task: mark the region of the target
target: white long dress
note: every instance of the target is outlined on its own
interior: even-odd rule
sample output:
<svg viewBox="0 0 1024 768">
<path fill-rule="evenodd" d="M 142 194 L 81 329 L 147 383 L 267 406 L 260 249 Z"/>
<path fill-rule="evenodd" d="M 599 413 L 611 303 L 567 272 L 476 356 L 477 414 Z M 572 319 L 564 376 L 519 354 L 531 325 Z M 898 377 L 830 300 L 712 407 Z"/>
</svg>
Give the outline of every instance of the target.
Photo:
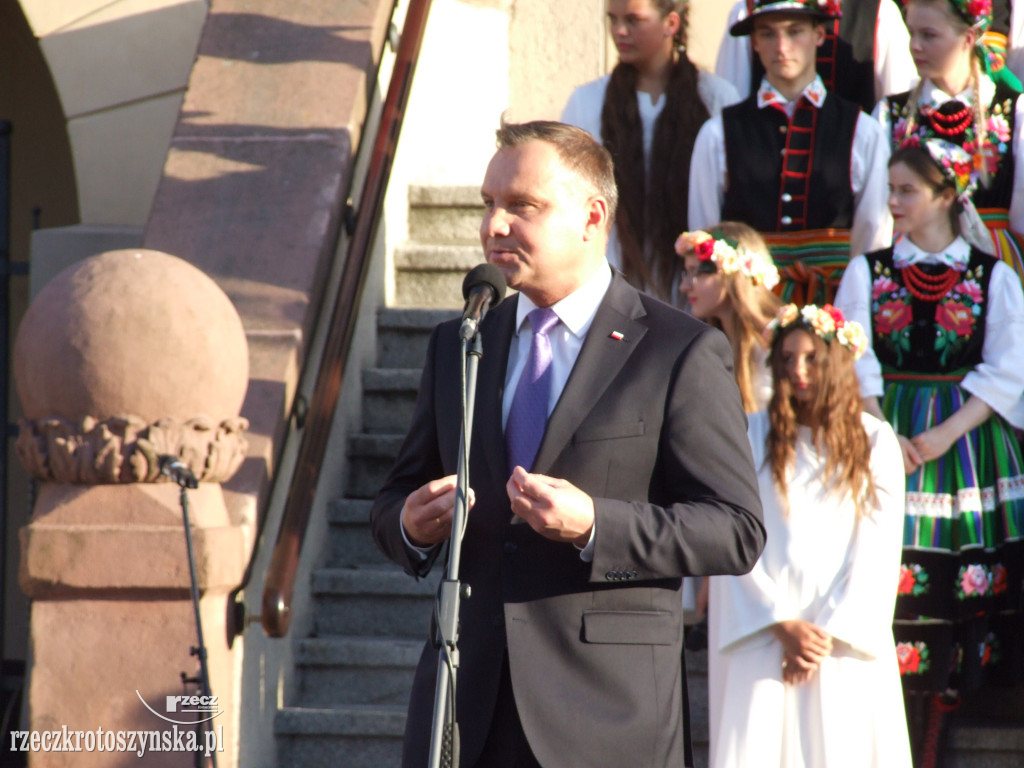
<svg viewBox="0 0 1024 768">
<path fill-rule="evenodd" d="M 879 502 L 858 520 L 851 498 L 829 493 L 822 480 L 825 462 L 810 442 L 810 429 L 800 427 L 795 468 L 788 483 L 789 515 L 782 508 L 764 455 L 769 422 L 766 411 L 750 416 L 749 433 L 759 479 L 768 538 L 764 552 L 751 574 L 739 577 L 711 577 L 709 617 L 710 768 L 778 767 L 783 768 L 909 768 L 911 761 L 897 661 L 891 628 L 899 571 L 904 500 L 904 479 L 899 445 L 889 425 L 869 415 L 862 417 L 872 445 L 871 467 Z M 782 647 L 768 627 L 784 619 L 804 619 L 832 635 L 834 651 L 807 684 L 791 685 L 782 683 Z"/>
</svg>

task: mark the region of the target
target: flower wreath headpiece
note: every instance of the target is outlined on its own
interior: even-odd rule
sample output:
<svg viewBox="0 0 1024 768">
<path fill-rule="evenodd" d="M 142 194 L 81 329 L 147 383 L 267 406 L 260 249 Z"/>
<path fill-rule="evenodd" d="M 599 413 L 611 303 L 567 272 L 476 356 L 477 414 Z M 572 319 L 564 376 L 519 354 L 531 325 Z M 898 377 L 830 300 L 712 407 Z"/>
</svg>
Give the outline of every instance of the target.
<svg viewBox="0 0 1024 768">
<path fill-rule="evenodd" d="M 789 304 L 782 307 L 775 318 L 769 323 L 765 330 L 765 335 L 772 344 L 779 330 L 797 324 L 816 335 L 828 344 L 835 340 L 852 354 L 856 360 L 868 349 L 869 341 L 862 326 L 858 322 L 846 320 L 841 310 L 828 303 L 822 306 L 810 305 L 799 308 L 794 304 Z"/>
<path fill-rule="evenodd" d="M 944 139 L 930 138 L 923 142 L 923 146 L 942 171 L 944 176 L 954 184 L 957 198 L 963 204 L 971 199 L 973 193 L 977 188 L 980 174 L 971 154 L 958 145 Z"/>
<path fill-rule="evenodd" d="M 779 273 L 771 259 L 767 254 L 747 249 L 734 239 L 727 238 L 721 230 L 716 229 L 709 233 L 702 230 L 683 232 L 675 242 L 675 250 L 681 257 L 693 251 L 700 261 L 713 263 L 723 275 L 731 275 L 738 272 L 748 277 L 757 285 L 762 285 L 770 291 L 779 281 Z"/>
</svg>

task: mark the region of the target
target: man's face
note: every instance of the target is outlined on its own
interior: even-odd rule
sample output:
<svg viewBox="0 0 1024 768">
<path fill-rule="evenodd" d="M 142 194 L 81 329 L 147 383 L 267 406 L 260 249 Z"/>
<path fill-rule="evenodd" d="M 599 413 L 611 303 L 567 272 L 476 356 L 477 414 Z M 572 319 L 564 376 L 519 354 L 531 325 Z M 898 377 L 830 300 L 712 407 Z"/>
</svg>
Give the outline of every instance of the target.
<svg viewBox="0 0 1024 768">
<path fill-rule="evenodd" d="M 812 80 L 816 65 L 817 48 L 825 41 L 825 30 L 823 24 L 816 24 L 806 16 L 798 14 L 773 13 L 758 17 L 755 21 L 752 36 L 752 44 L 762 63 L 770 83 L 777 88 Z"/>
<path fill-rule="evenodd" d="M 489 164 L 481 190 L 485 211 L 480 232 L 486 259 L 502 271 L 509 286 L 522 292 L 540 307 L 549 306 L 578 288 L 604 259 L 603 237 L 605 224 L 603 199 L 578 176 L 563 165 L 553 145 L 540 140 L 498 150 Z"/>
</svg>

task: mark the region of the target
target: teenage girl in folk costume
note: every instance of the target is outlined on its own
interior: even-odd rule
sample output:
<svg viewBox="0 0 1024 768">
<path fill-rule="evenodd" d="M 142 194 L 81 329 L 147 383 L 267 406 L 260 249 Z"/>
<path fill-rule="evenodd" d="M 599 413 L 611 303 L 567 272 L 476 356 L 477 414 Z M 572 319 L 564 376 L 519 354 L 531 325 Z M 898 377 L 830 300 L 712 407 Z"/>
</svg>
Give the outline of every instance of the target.
<svg viewBox="0 0 1024 768">
<path fill-rule="evenodd" d="M 836 298 L 847 315 L 871 328 L 872 350 L 857 367 L 867 411 L 884 414 L 898 433 L 908 480 L 902 563 L 895 631 L 918 765 L 935 765 L 942 714 L 956 705 L 959 693 L 971 691 L 987 679 L 1013 683 L 1020 667 L 1020 605 L 1024 551 L 1024 461 L 1013 428 L 1024 426 L 1024 293 L 1014 271 L 960 235 L 960 220 L 971 215 L 970 196 L 979 175 L 969 154 L 957 145 L 935 138 L 897 150 L 890 163 L 890 204 L 899 238 L 892 247 L 851 259 Z"/>
<path fill-rule="evenodd" d="M 767 410 L 750 416 L 748 434 L 756 466 L 768 538 L 763 554 L 749 575 L 711 578 L 709 614 L 710 768 L 849 768 L 910 768 L 911 758 L 891 626 L 899 568 L 904 498 L 899 444 L 889 424 L 863 411 L 853 360 L 868 345 L 864 330 L 830 306 L 798 308 L 790 303 L 770 326 L 774 394 Z"/>
<path fill-rule="evenodd" d="M 708 72 L 698 70 L 685 53 L 688 7 L 686 0 L 606 0 L 608 27 L 619 54 L 618 66 L 609 74 L 577 88 L 571 95 L 562 114 L 562 121 L 586 129 L 612 153 L 620 199 L 613 235 L 609 240 L 608 260 L 635 285 L 667 300 L 675 297 L 680 262 L 671 253 L 677 234 L 687 229 L 689 167 L 694 141 L 703 122 L 740 98 L 732 84 Z"/>
<path fill-rule="evenodd" d="M 992 21 L 992 0 L 909 0 L 906 4 L 906 20 L 911 36 L 911 51 L 922 80 L 910 92 L 892 96 L 880 103 L 876 114 L 890 135 L 894 148 L 911 139 L 939 138 L 957 144 L 967 151 L 980 174 L 980 183 L 971 198 L 991 232 L 991 241 L 981 249 L 1002 259 L 1024 277 L 1024 161 L 1024 99 L 1020 98 L 1020 82 L 985 45 L 985 35 Z"/>
<path fill-rule="evenodd" d="M 765 409 L 771 396 L 771 374 L 766 362 L 768 342 L 763 334 L 783 302 L 771 291 L 779 283 L 779 275 L 763 239 L 754 229 L 743 223 L 725 221 L 707 231 L 683 232 L 677 240 L 674 248 L 683 261 L 679 290 L 688 303 L 692 314 L 723 331 L 729 339 L 734 353 L 734 370 L 746 413 L 752 413 Z"/>
</svg>

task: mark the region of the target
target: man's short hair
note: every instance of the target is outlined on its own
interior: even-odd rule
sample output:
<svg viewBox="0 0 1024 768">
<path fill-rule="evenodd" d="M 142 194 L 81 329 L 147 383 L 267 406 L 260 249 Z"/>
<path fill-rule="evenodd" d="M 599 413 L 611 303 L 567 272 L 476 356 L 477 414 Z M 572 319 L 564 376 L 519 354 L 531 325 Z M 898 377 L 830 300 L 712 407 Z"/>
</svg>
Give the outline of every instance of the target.
<svg viewBox="0 0 1024 768">
<path fill-rule="evenodd" d="M 543 141 L 554 147 L 563 165 L 593 187 L 607 202 L 609 228 L 614 221 L 618 202 L 618 195 L 612 158 L 608 151 L 587 132 L 577 127 L 554 121 L 534 121 L 523 123 L 508 123 L 502 118 L 501 127 L 496 131 L 497 145 L 499 149 L 521 146 L 532 141 Z"/>
</svg>

